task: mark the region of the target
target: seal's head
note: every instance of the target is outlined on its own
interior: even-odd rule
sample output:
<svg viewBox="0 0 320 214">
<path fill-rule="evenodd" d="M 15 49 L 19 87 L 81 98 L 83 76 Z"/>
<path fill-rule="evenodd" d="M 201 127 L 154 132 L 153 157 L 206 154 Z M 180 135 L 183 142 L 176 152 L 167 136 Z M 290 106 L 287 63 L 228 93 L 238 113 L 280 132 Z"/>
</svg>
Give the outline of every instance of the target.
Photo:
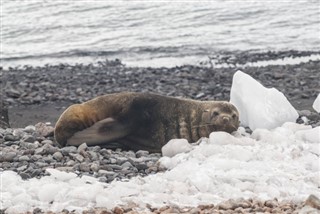
<svg viewBox="0 0 320 214">
<path fill-rule="evenodd" d="M 224 131 L 230 133 L 237 130 L 239 126 L 240 123 L 239 118 L 239 113 L 235 106 L 232 104 L 228 102 L 219 102 L 219 105 L 212 105 L 212 107 L 206 108 L 203 113 L 202 116 L 202 122 L 203 126 L 206 126 L 208 132 L 219 131 Z"/>
</svg>

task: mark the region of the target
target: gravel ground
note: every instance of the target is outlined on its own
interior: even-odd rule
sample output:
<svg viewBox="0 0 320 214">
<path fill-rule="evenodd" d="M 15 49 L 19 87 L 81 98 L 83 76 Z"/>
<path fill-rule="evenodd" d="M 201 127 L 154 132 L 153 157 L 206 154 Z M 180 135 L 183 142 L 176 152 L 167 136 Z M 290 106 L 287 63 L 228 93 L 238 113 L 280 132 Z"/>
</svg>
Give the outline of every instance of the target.
<svg viewBox="0 0 320 214">
<path fill-rule="evenodd" d="M 210 66 L 193 66 L 189 65 L 171 68 L 148 68 L 126 67 L 119 61 L 106 61 L 95 65 L 91 64 L 87 65 L 79 64 L 73 66 L 64 64 L 58 65 L 48 65 L 41 67 L 31 67 L 27 66 L 0 70 L 0 81 L 2 85 L 1 98 L 2 107 L 1 114 L 5 116 L 5 106 L 9 111 L 9 122 L 12 128 L 0 128 L 0 147 L 2 152 L 0 156 L 0 170 L 12 170 L 17 172 L 25 179 L 46 176 L 45 168 L 57 168 L 64 171 L 72 171 L 80 175 L 91 175 L 103 182 L 110 182 L 114 180 L 125 180 L 138 175 L 143 176 L 161 171 L 156 162 L 162 154 L 150 154 L 146 151 L 114 151 L 98 147 L 88 147 L 84 144 L 77 148 L 72 146 L 61 148 L 53 141 L 53 126 L 64 109 L 71 104 L 85 101 L 102 94 L 124 91 L 155 92 L 160 94 L 204 100 L 228 100 L 233 75 L 239 68 L 252 76 L 268 87 L 274 87 L 283 92 L 299 112 L 300 116 L 297 122 L 302 123 L 302 117 L 306 117 L 312 126 L 320 126 L 320 115 L 312 110 L 312 103 L 320 92 L 319 73 L 320 61 L 312 61 L 295 65 L 282 65 L 262 67 L 245 67 L 217 68 Z M 299 203 L 271 201 L 260 201 L 239 199 L 235 201 L 229 201 L 216 205 L 208 205 L 190 208 L 180 208 L 172 206 L 157 208 L 149 208 L 150 212 L 157 213 L 254 213 L 258 212 L 281 213 L 293 213 L 303 209 L 308 209 L 308 201 Z M 225 58 L 218 58 L 231 64 L 242 64 L 263 59 L 274 59 L 292 56 L 306 56 L 311 53 L 291 51 L 276 53 L 270 52 L 258 55 L 243 54 L 230 54 Z M 84 212 L 85 213 L 135 213 L 133 204 L 126 207 L 117 207 L 112 210 L 97 209 Z M 41 210 L 34 209 L 34 213 L 42 213 Z M 46 124 L 41 122 L 51 122 Z"/>
</svg>

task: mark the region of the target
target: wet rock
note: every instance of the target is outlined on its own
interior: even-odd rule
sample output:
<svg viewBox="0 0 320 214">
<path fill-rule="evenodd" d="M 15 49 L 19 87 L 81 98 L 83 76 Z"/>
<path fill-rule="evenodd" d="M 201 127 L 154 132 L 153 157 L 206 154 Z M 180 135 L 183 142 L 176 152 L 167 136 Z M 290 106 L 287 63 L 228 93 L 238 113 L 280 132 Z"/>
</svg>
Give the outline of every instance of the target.
<svg viewBox="0 0 320 214">
<path fill-rule="evenodd" d="M 22 141 L 32 143 L 36 141 L 36 138 L 34 136 L 30 135 L 24 135 L 26 136 L 22 137 L 21 141 L 22 139 Z"/>
<path fill-rule="evenodd" d="M 138 150 L 136 153 L 136 157 L 138 158 L 143 157 L 149 155 L 149 152 L 144 150 Z"/>
<path fill-rule="evenodd" d="M 61 161 L 63 158 L 63 156 L 61 152 L 58 151 L 53 154 L 53 158 L 57 160 L 57 161 Z"/>
<path fill-rule="evenodd" d="M 77 152 L 80 153 L 81 151 L 85 151 L 88 147 L 86 143 L 83 143 L 78 147 Z"/>
<path fill-rule="evenodd" d="M 53 146 L 48 143 L 47 143 L 42 147 L 43 149 L 45 154 L 49 154 L 52 155 L 59 150 L 58 149 L 58 148 Z"/>
<path fill-rule="evenodd" d="M 4 138 L 5 141 L 18 141 L 20 139 L 19 136 L 15 136 L 10 134 L 8 136 L 7 134 Z"/>
<path fill-rule="evenodd" d="M 73 153 L 77 153 L 77 148 L 74 146 L 66 146 L 68 147 L 64 147 L 60 149 L 60 152 L 64 155 L 72 154 Z"/>
<path fill-rule="evenodd" d="M 19 98 L 20 97 L 22 93 L 19 91 L 13 88 L 9 88 L 11 89 L 8 89 L 5 91 L 7 96 L 11 98 Z"/>
<path fill-rule="evenodd" d="M 17 153 L 15 152 L 5 152 L 7 153 L 2 153 L 0 154 L 0 158 L 1 162 L 12 162 L 17 155 Z"/>
<path fill-rule="evenodd" d="M 77 160 L 79 162 L 83 162 L 84 161 L 84 157 L 82 155 L 78 154 L 76 154 L 74 158 L 76 159 L 74 160 Z"/>
<path fill-rule="evenodd" d="M 32 177 L 27 173 L 21 172 L 20 175 L 22 179 L 29 179 Z"/>
<path fill-rule="evenodd" d="M 48 126 L 44 123 L 40 123 L 42 122 L 38 123 L 35 126 L 36 130 L 40 135 L 44 137 L 53 136 L 54 132 L 54 127 L 50 126 Z"/>
<path fill-rule="evenodd" d="M 305 202 L 305 206 L 306 205 L 316 209 L 320 210 L 320 199 L 318 198 L 314 195 L 310 195 Z"/>
<path fill-rule="evenodd" d="M 25 161 L 30 161 L 30 158 L 27 156 L 25 155 L 18 158 L 18 159 L 20 162 Z"/>
</svg>

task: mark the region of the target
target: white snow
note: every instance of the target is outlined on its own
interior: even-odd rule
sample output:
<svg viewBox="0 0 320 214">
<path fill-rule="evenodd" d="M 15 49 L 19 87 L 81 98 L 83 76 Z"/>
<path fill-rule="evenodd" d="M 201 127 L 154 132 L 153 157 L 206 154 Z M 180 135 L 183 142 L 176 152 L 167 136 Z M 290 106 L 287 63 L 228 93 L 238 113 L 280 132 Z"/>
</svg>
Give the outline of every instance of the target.
<svg viewBox="0 0 320 214">
<path fill-rule="evenodd" d="M 314 102 L 312 108 L 313 106 L 313 109 L 319 113 L 320 113 L 320 92 Z"/>
<path fill-rule="evenodd" d="M 319 127 L 314 128 L 289 122 L 277 128 L 271 130 L 263 129 L 257 129 L 251 134 L 245 133 L 242 127 L 232 135 L 224 132 L 212 133 L 208 139 L 204 138 L 199 145 L 191 145 L 189 151 L 183 150 L 172 157 L 164 156 L 159 161 L 159 165 L 169 170 L 142 178 L 138 177 L 132 178 L 127 182 L 115 181 L 109 184 L 101 183 L 95 178 L 86 176 L 78 177 L 72 173 L 61 172 L 54 169 L 46 169 L 52 175 L 38 179 L 34 178 L 27 180 L 23 180 L 15 172 L 9 171 L 0 172 L 2 183 L 1 188 L 2 196 L 1 201 L 3 208 L 8 208 L 7 213 L 25 212 L 34 208 L 38 207 L 46 211 L 58 212 L 64 209 L 81 211 L 88 208 L 102 206 L 110 209 L 117 205 L 133 202 L 139 205 L 142 210 L 148 204 L 157 207 L 169 204 L 183 206 L 216 203 L 232 198 L 249 198 L 272 199 L 276 197 L 280 200 L 286 199 L 296 201 L 305 200 L 311 193 L 320 198 L 318 188 L 320 184 L 319 148 L 320 144 L 319 138 L 309 137 L 319 131 Z"/>
<path fill-rule="evenodd" d="M 163 156 L 172 157 L 179 153 L 186 152 L 190 151 L 192 147 L 186 139 L 172 139 L 166 144 L 162 147 L 161 151 Z"/>
<path fill-rule="evenodd" d="M 257 128 L 271 129 L 280 126 L 285 122 L 295 122 L 299 115 L 292 105 L 289 102 L 285 96 L 281 92 L 274 88 L 266 88 L 250 76 L 240 71 L 238 71 L 234 74 L 230 97 L 230 102 L 234 104 L 238 108 L 240 115 L 240 120 L 242 125 L 250 127 L 251 131 Z"/>
</svg>

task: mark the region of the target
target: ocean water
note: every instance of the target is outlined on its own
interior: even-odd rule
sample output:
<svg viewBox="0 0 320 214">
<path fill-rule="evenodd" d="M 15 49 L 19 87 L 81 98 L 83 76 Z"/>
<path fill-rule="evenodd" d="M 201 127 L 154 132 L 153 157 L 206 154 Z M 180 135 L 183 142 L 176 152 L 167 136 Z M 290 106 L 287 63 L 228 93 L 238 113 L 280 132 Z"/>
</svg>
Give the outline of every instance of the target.
<svg viewBox="0 0 320 214">
<path fill-rule="evenodd" d="M 31 0 L 25 1 L 1 0 L 1 63 L 3 67 L 29 64 L 38 65 L 48 63 L 53 64 L 62 62 L 71 63 L 88 63 L 100 60 L 120 58 L 124 63 L 132 65 L 153 64 L 173 64 L 181 62 L 195 62 L 222 51 L 268 51 L 297 50 L 320 51 L 320 5 L 318 0 L 242 0 L 182 1 L 132 1 L 64 0 L 49 1 Z"/>
</svg>

